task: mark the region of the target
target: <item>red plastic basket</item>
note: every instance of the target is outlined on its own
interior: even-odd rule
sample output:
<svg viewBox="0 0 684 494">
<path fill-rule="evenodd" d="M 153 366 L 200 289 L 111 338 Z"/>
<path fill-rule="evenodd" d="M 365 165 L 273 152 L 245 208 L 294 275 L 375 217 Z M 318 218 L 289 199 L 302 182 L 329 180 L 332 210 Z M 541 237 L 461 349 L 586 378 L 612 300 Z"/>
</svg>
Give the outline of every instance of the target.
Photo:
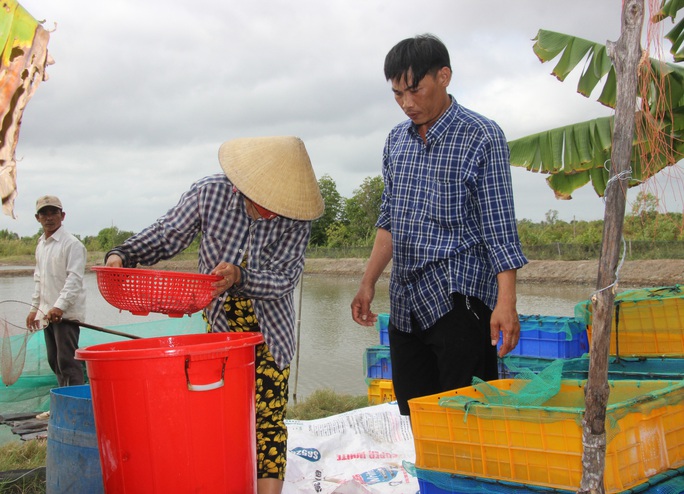
<svg viewBox="0 0 684 494">
<path fill-rule="evenodd" d="M 192 314 L 205 308 L 212 300 L 213 283 L 221 279 L 219 275 L 210 275 L 169 271 L 98 266 L 90 268 L 97 274 L 98 288 L 104 299 L 113 306 L 121 310 L 126 310 L 135 315 L 147 315 L 151 312 L 166 314 L 171 317 L 181 317 L 186 314 Z"/>
</svg>

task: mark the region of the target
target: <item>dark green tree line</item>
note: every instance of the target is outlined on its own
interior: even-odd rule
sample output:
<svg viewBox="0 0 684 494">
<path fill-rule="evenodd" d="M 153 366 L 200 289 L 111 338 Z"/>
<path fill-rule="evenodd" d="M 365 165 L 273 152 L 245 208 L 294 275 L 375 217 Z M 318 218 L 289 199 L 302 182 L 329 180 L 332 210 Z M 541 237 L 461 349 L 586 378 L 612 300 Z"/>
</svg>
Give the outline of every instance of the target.
<svg viewBox="0 0 684 494">
<path fill-rule="evenodd" d="M 323 216 L 313 222 L 310 246 L 324 248 L 370 247 L 374 241 L 376 220 L 379 214 L 383 185 L 381 176 L 366 177 L 360 187 L 355 189 L 351 198 L 345 198 L 338 192 L 336 183 L 328 174 L 318 180 L 326 206 Z M 559 244 L 594 246 L 602 242 L 603 220 L 578 220 L 566 221 L 559 219 L 557 210 L 549 210 L 541 222 L 524 219 L 518 221 L 518 230 L 523 246 L 540 246 Z M 625 218 L 624 235 L 625 241 L 640 242 L 676 242 L 684 240 L 684 221 L 682 213 L 660 213 L 658 200 L 653 194 L 640 192 Z M 35 235 L 20 238 L 17 234 L 6 229 L 0 231 L 0 257 L 33 254 L 40 230 Z M 82 238 L 89 252 L 105 252 L 126 240 L 133 232 L 121 230 L 114 226 L 102 229 L 96 236 L 86 236 Z M 186 251 L 191 252 L 198 251 L 199 236 Z"/>
</svg>

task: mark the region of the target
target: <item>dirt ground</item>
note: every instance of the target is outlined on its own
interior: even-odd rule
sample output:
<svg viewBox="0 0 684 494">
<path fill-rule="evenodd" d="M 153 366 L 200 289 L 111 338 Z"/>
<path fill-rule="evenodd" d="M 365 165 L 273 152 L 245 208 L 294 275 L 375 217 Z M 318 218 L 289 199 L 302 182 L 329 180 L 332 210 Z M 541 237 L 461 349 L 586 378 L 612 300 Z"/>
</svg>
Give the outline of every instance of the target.
<svg viewBox="0 0 684 494">
<path fill-rule="evenodd" d="M 517 278 L 519 282 L 549 283 L 595 284 L 598 272 L 598 261 L 530 261 L 530 263 L 518 271 Z M 644 260 L 642 261 L 627 261 L 620 267 L 618 278 L 621 285 L 626 286 L 644 287 L 651 286 L 664 286 L 684 283 L 684 260 Z M 361 275 L 365 267 L 365 260 L 359 259 L 307 259 L 305 273 Z"/>
<path fill-rule="evenodd" d="M 598 261 L 532 261 L 518 272 L 518 281 L 522 283 L 546 283 L 595 284 L 598 271 Z M 618 279 L 621 286 L 638 287 L 665 286 L 684 283 L 684 260 L 643 260 L 641 261 L 627 261 L 619 268 Z M 305 273 L 335 276 L 361 276 L 367 262 L 363 259 L 312 259 L 306 259 Z M 182 271 L 196 271 L 196 261 L 171 261 L 160 262 L 155 268 Z M 5 268 L 0 275 L 32 274 L 31 270 L 13 270 Z M 0 266 L 11 264 L 0 261 Z M 390 274 L 387 268 L 386 275 Z"/>
<path fill-rule="evenodd" d="M 595 284 L 598 272 L 598 261 L 532 261 L 518 272 L 518 282 L 545 283 Z M 643 261 L 626 261 L 620 268 L 618 275 L 619 281 L 622 286 L 644 287 L 651 286 L 664 286 L 684 283 L 684 260 L 645 260 Z M 357 276 L 361 276 L 365 268 L 366 260 L 362 259 L 324 259 L 312 258 L 306 260 L 305 273 L 309 274 Z M 183 270 L 196 268 L 194 262 L 186 261 L 176 262 L 170 261 L 165 263 L 167 269 Z M 389 275 L 389 267 L 385 273 Z"/>
<path fill-rule="evenodd" d="M 638 261 L 627 261 L 619 267 L 618 276 L 619 283 L 623 286 L 648 287 L 657 286 L 666 286 L 684 283 L 684 260 L 640 260 Z M 521 269 L 518 273 L 518 279 L 522 281 L 535 282 L 543 282 L 547 280 L 558 281 L 566 283 L 586 283 L 595 284 L 598 273 L 598 261 L 531 261 L 530 264 Z"/>
</svg>

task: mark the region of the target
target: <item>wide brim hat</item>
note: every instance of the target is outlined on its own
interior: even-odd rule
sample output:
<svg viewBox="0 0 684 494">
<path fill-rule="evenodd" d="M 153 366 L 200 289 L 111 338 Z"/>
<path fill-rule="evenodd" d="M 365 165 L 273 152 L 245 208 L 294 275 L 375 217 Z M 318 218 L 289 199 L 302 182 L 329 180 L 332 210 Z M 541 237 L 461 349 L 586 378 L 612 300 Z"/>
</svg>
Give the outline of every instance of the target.
<svg viewBox="0 0 684 494">
<path fill-rule="evenodd" d="M 324 203 L 309 156 L 301 139 L 291 136 L 240 138 L 224 142 L 219 148 L 219 162 L 228 179 L 250 200 L 280 216 L 298 220 L 313 220 L 322 216 L 324 209 Z"/>
</svg>

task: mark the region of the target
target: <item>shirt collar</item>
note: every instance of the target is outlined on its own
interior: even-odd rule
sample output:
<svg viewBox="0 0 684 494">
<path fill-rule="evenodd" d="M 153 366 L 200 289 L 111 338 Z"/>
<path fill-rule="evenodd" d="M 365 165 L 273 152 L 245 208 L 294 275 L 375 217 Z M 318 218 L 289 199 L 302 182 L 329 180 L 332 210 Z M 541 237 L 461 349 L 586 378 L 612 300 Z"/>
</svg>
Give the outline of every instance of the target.
<svg viewBox="0 0 684 494">
<path fill-rule="evenodd" d="M 41 240 L 45 241 L 49 241 L 49 240 L 57 242 L 61 240 L 63 238 L 65 230 L 63 224 L 59 229 L 54 232 L 49 238 L 46 238 L 44 232 L 41 236 Z"/>
<path fill-rule="evenodd" d="M 452 95 L 448 95 L 451 101 L 450 105 L 443 114 L 428 130 L 426 134 L 426 139 L 428 144 L 435 142 L 441 138 L 450 127 L 459 112 L 460 106 Z M 409 128 L 409 132 L 414 136 L 420 139 L 416 124 L 412 123 Z"/>
</svg>

